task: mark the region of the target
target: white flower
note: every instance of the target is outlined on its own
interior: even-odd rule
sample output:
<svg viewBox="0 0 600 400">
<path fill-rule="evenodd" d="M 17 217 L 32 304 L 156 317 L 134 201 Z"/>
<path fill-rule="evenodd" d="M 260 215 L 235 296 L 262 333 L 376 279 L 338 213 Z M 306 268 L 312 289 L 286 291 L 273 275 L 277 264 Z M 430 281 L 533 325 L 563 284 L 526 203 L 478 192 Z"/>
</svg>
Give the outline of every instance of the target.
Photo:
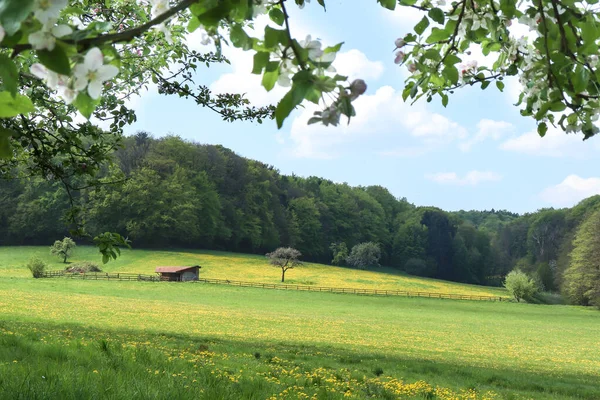
<svg viewBox="0 0 600 400">
<path fill-rule="evenodd" d="M 58 20 L 61 10 L 67 6 L 68 0 L 36 0 L 35 5 L 35 9 L 34 14 L 35 18 L 41 22 L 42 24 L 46 24 L 50 21 L 54 21 Z"/>
<path fill-rule="evenodd" d="M 2 41 L 5 36 L 5 31 L 1 24 L 0 27 L 0 42 L 2 42 Z"/>
<path fill-rule="evenodd" d="M 446 0 L 436 0 L 436 2 L 435 2 L 438 7 L 442 7 L 446 5 Z"/>
<path fill-rule="evenodd" d="M 406 43 L 404 39 L 403 38 L 399 38 L 395 40 L 395 44 L 396 48 L 402 48 Z"/>
<path fill-rule="evenodd" d="M 294 66 L 291 60 L 287 59 L 283 59 L 280 66 L 280 71 L 277 83 L 281 86 L 286 87 L 291 87 L 291 74 L 293 74 L 293 68 Z"/>
<path fill-rule="evenodd" d="M 313 60 L 317 60 L 319 58 L 323 55 L 323 51 L 321 49 L 321 45 L 320 41 L 316 40 L 312 40 L 311 35 L 308 35 L 305 40 L 301 41 L 300 44 L 302 47 L 307 49 L 309 58 Z"/>
<path fill-rule="evenodd" d="M 40 63 L 35 63 L 30 67 L 30 72 L 35 76 L 43 80 L 50 89 L 56 90 L 58 94 L 67 104 L 71 104 L 77 96 L 78 92 L 68 86 L 69 78 L 66 76 L 58 74 L 48 69 Z"/>
<path fill-rule="evenodd" d="M 150 1 L 152 5 L 151 14 L 152 18 L 156 18 L 158 16 L 163 14 L 169 10 L 170 8 L 169 0 L 152 0 Z"/>
<path fill-rule="evenodd" d="M 416 72 L 417 68 L 416 64 L 415 63 L 411 63 L 407 65 L 407 67 L 410 73 L 412 73 Z"/>
<path fill-rule="evenodd" d="M 81 91 L 87 87 L 88 93 L 92 99 L 98 99 L 101 95 L 103 83 L 104 82 L 113 78 L 117 75 L 119 71 L 117 67 L 112 65 L 103 65 L 103 56 L 99 48 L 95 47 L 88 51 L 84 58 L 84 62 L 81 64 L 77 64 L 73 69 L 73 74 L 75 78 L 75 91 Z"/>
<path fill-rule="evenodd" d="M 56 39 L 70 34 L 74 31 L 68 25 L 55 25 L 55 21 L 51 20 L 43 26 L 41 30 L 30 34 L 28 38 L 29 42 L 35 50 L 41 50 L 45 49 L 52 51 L 55 47 Z"/>
</svg>

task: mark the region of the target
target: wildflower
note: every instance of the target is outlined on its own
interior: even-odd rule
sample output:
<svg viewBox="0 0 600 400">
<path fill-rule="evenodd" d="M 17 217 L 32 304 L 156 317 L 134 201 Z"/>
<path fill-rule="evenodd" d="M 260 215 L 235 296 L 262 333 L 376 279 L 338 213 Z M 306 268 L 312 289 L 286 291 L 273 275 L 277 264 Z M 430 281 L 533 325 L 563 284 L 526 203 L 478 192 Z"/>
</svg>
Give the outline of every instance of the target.
<svg viewBox="0 0 600 400">
<path fill-rule="evenodd" d="M 45 49 L 51 51 L 55 48 L 56 39 L 71 34 L 73 31 L 68 25 L 56 25 L 54 19 L 44 24 L 41 30 L 30 34 L 28 37 L 29 42 L 35 50 L 41 50 Z"/>
<path fill-rule="evenodd" d="M 97 370 L 93 370 L 93 373 L 98 374 L 99 372 Z"/>
<path fill-rule="evenodd" d="M 47 24 L 51 21 L 55 21 L 58 20 L 61 10 L 67 6 L 68 0 L 36 0 L 34 14 L 35 18 L 43 24 Z"/>
<path fill-rule="evenodd" d="M 75 90 L 80 91 L 86 88 L 91 98 L 97 99 L 101 96 L 103 82 L 104 82 L 113 78 L 119 73 L 118 68 L 112 65 L 103 65 L 103 56 L 99 48 L 95 47 L 88 51 L 84 58 L 84 62 L 81 64 L 77 64 L 73 69 L 73 74 L 75 78 Z"/>
</svg>

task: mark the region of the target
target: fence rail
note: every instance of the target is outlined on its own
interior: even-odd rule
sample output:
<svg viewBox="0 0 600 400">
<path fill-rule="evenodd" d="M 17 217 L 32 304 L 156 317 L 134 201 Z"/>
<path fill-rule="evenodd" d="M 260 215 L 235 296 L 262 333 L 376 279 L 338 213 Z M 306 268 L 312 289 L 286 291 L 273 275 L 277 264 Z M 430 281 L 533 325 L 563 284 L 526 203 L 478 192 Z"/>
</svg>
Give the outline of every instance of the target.
<svg viewBox="0 0 600 400">
<path fill-rule="evenodd" d="M 507 299 L 500 296 L 490 296 L 457 294 L 426 292 L 419 292 L 396 290 L 353 288 L 320 287 L 316 286 L 287 284 L 280 284 L 262 283 L 230 280 L 199 278 L 196 282 L 212 284 L 222 284 L 241 287 L 248 287 L 281 290 L 290 290 L 346 294 L 388 296 L 396 296 L 464 300 L 497 301 L 506 301 Z M 94 280 L 146 281 L 158 282 L 161 281 L 161 277 L 157 275 L 122 273 L 68 273 L 64 271 L 48 271 L 43 274 L 42 278 L 64 277 L 71 279 Z"/>
</svg>

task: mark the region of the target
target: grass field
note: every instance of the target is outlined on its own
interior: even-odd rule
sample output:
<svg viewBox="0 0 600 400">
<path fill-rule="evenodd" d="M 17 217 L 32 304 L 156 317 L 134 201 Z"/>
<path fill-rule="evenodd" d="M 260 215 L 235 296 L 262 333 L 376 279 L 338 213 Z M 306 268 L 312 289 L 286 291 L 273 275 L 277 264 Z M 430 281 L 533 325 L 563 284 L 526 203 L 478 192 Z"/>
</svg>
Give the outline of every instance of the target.
<svg viewBox="0 0 600 400">
<path fill-rule="evenodd" d="M 264 256 L 208 251 L 172 251 L 126 250 L 120 258 L 103 266 L 105 272 L 127 272 L 153 274 L 156 266 L 185 265 L 202 265 L 201 276 L 207 278 L 239 280 L 266 283 L 280 283 L 282 271 L 269 265 Z M 399 273 L 395 270 L 382 267 L 368 271 L 309 263 L 304 266 L 287 272 L 286 283 L 331 287 L 360 288 L 398 290 L 489 296 L 507 296 L 505 289 L 457 283 L 411 276 Z M 23 266 L 32 255 L 39 256 L 50 264 L 50 269 L 62 269 L 66 266 L 56 257 L 50 255 L 47 247 L 0 247 L 0 276 L 11 276 L 28 277 L 31 273 Z M 78 247 L 70 261 L 100 261 L 98 250 L 92 247 Z"/>
<path fill-rule="evenodd" d="M 193 283 L 118 282 L 28 278 L 16 265 L 19 258 L 27 258 L 34 249 L 0 250 L 0 398 L 44 399 L 121 398 L 283 399 L 403 398 L 434 399 L 599 399 L 600 389 L 600 312 L 591 308 L 505 303 L 343 295 L 255 289 Z M 184 257 L 198 257 L 209 272 L 218 253 L 175 253 L 172 263 L 161 251 L 157 256 L 161 264 L 181 264 Z M 115 270 L 150 269 L 151 252 L 142 252 L 134 263 L 126 258 L 109 266 Z M 261 266 L 258 258 L 247 262 Z M 247 257 L 239 256 L 238 266 Z M 236 261 L 232 255 L 222 255 Z"/>
</svg>

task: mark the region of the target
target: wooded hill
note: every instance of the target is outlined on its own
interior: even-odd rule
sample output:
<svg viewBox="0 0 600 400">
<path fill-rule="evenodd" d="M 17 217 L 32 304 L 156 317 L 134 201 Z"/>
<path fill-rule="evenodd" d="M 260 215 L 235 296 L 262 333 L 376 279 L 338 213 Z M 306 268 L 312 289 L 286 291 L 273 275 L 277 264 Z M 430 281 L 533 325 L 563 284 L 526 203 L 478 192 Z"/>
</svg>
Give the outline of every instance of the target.
<svg viewBox="0 0 600 400">
<path fill-rule="evenodd" d="M 281 175 L 274 167 L 241 157 L 225 147 L 192 143 L 173 136 L 157 139 L 142 132 L 124 139 L 124 147 L 114 154 L 114 164 L 100 171 L 104 181 L 114 183 L 80 190 L 71 193 L 90 234 L 113 230 L 131 238 L 134 247 L 145 248 L 177 247 L 215 249 L 263 254 L 280 246 L 292 246 L 301 251 L 305 260 L 330 263 L 336 254 L 361 242 L 372 241 L 380 244 L 382 251 L 381 264 L 401 269 L 412 274 L 463 282 L 496 285 L 516 266 L 538 278 L 546 290 L 554 291 L 571 287 L 564 280 L 566 270 L 572 263 L 573 248 L 590 246 L 583 235 L 576 241 L 578 229 L 600 206 L 600 196 L 590 197 L 571 209 L 543 209 L 531 214 L 520 215 L 503 210 L 446 212 L 438 208 L 414 206 L 404 198 L 397 198 L 381 186 L 354 187 L 318 177 L 303 177 Z M 35 177 L 0 180 L 0 245 L 48 244 L 69 234 L 65 216 L 70 210 L 69 196 L 62 183 Z M 584 304 L 592 301 L 591 289 L 578 287 L 572 301 Z"/>
</svg>

